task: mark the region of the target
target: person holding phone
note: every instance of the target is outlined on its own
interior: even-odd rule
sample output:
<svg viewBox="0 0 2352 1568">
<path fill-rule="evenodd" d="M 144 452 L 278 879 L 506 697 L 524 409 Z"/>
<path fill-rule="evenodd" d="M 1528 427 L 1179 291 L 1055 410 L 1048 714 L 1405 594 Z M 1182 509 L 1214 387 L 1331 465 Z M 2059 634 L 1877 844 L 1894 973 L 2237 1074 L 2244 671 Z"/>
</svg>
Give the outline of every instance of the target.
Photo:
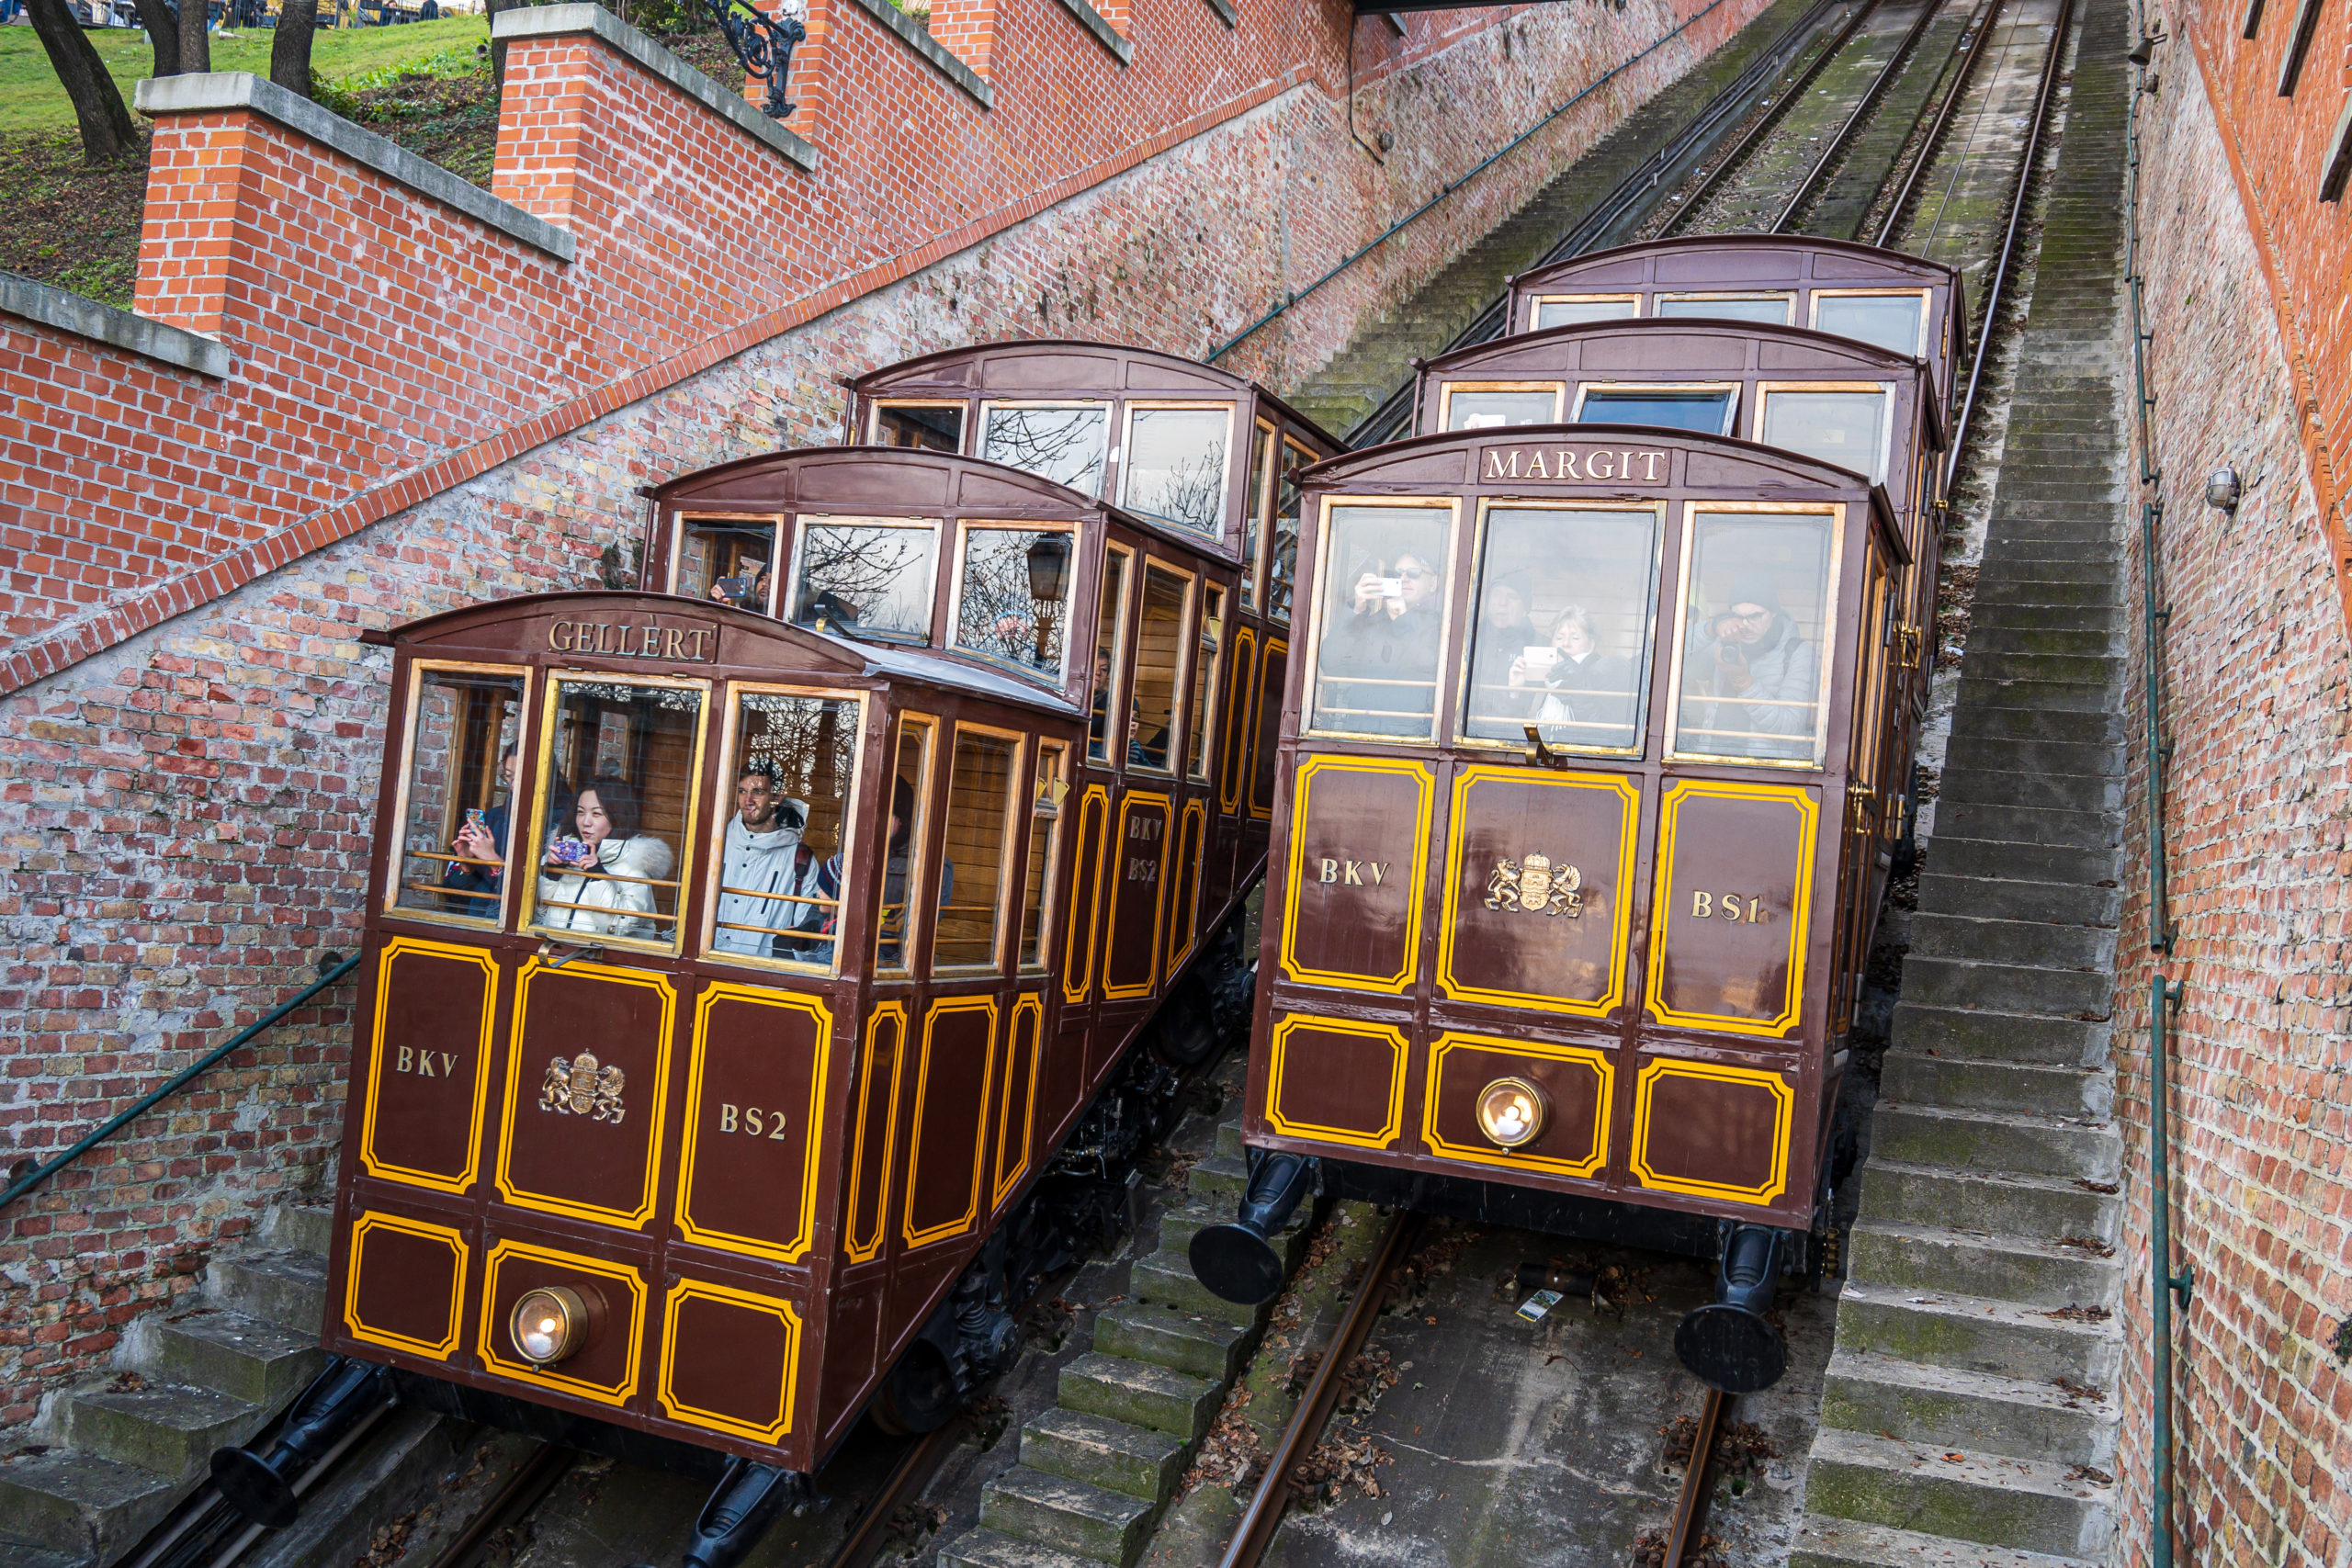
<svg viewBox="0 0 2352 1568">
<path fill-rule="evenodd" d="M 1555 744 L 1619 745 L 1626 742 L 1633 726 L 1634 670 L 1629 660 L 1600 652 L 1592 619 L 1584 608 L 1574 604 L 1565 607 L 1555 620 L 1547 649 L 1526 649 L 1510 664 L 1508 685 L 1533 695 L 1527 717 L 1536 722 L 1544 740 Z M 1548 660 L 1531 657 L 1540 652 L 1548 653 Z"/>
<path fill-rule="evenodd" d="M 442 884 L 446 888 L 482 894 L 487 897 L 451 901 L 453 912 L 488 919 L 497 917 L 506 858 L 512 807 L 517 788 L 520 768 L 518 750 L 510 744 L 500 754 L 503 797 L 488 808 L 468 808 L 462 823 L 454 837 L 450 852 L 460 858 L 445 864 Z"/>
<path fill-rule="evenodd" d="M 1810 758 L 1820 695 L 1818 653 L 1782 609 L 1775 585 L 1760 572 L 1735 581 L 1721 600 L 1719 611 L 1699 622 L 1684 652 L 1683 694 L 1714 698 L 1706 731 L 1687 735 L 1682 749 L 1755 758 Z"/>
<path fill-rule="evenodd" d="M 1443 574 L 1428 558 L 1409 549 L 1397 554 L 1385 572 L 1377 559 L 1365 566 L 1353 580 L 1350 613 L 1325 632 L 1318 659 L 1318 676 L 1340 679 L 1317 698 L 1322 728 L 1377 734 L 1424 735 L 1429 729 L 1428 717 L 1434 710 L 1445 586 Z"/>
<path fill-rule="evenodd" d="M 641 809 L 636 790 L 622 778 L 597 777 L 580 789 L 574 803 L 575 836 L 557 839 L 548 846 L 540 888 L 541 925 L 600 935 L 658 941 L 669 935 L 662 923 L 642 918 L 657 912 L 654 882 L 668 877 L 676 862 L 667 842 L 640 831 Z"/>
</svg>

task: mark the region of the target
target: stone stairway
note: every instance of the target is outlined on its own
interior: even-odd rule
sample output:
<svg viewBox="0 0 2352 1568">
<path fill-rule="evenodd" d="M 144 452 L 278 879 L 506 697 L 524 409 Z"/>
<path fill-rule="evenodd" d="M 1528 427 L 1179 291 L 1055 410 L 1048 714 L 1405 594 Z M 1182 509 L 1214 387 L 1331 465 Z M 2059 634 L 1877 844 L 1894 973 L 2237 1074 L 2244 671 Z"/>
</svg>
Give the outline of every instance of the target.
<svg viewBox="0 0 2352 1568">
<path fill-rule="evenodd" d="M 270 1421 L 304 1387 L 322 1363 L 318 1335 L 323 1314 L 332 1212 L 323 1207 L 287 1206 L 274 1210 L 261 1230 L 261 1251 L 209 1263 L 197 1302 L 169 1314 L 152 1314 L 130 1324 L 118 1356 L 119 1371 L 51 1401 L 36 1425 L 6 1435 L 7 1458 L 0 1461 L 0 1560 L 14 1568 L 80 1568 L 113 1561 L 135 1543 L 208 1473 L 209 1456 L 217 1446 L 242 1442 Z"/>
<path fill-rule="evenodd" d="M 1793 1568 L 2068 1568 L 2108 1560 L 2119 1503 L 2110 1482 L 2120 1419 L 2122 1144 L 2112 1122 L 2111 1010 L 2124 864 L 2121 813 L 2125 480 L 2119 283 L 2125 40 L 2123 8 L 2086 5 L 2070 106 L 2052 188 L 2008 431 L 1966 646 L 1959 698 L 1871 1136 Z"/>
<path fill-rule="evenodd" d="M 1213 1295 L 1193 1278 L 1186 1249 L 1201 1226 L 1230 1219 L 1247 1179 L 1238 1116 L 1219 1125 L 1216 1149 L 1186 1173 L 1187 1202 L 1161 1218 L 1158 1250 L 1134 1264 L 1126 1300 L 1099 1312 L 1091 1349 L 1061 1369 L 1057 1404 L 1024 1425 L 1017 1465 L 990 1482 L 982 1494 L 980 1525 L 941 1550 L 942 1568 L 1131 1568 L 1148 1543 L 1197 1442 L 1206 1431 L 1264 1325 L 1268 1309 L 1238 1306 Z M 1306 1205 L 1276 1240 L 1292 1269 L 1305 1251 L 1311 1205 Z"/>
</svg>

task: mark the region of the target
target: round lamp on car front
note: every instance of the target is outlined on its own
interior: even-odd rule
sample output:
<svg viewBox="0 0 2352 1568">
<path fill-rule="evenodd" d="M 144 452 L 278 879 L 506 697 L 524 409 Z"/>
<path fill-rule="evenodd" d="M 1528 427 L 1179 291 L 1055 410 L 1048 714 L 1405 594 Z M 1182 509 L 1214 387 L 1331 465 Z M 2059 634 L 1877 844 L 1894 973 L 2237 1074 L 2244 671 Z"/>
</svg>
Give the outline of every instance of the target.
<svg viewBox="0 0 2352 1568">
<path fill-rule="evenodd" d="M 510 1337 L 518 1354 L 537 1367 L 557 1363 L 582 1348 L 588 1336 L 589 1316 L 586 1303 L 579 1293 L 561 1285 L 535 1288 L 518 1299 L 510 1318 Z"/>
<path fill-rule="evenodd" d="M 1478 1096 L 1476 1114 L 1481 1132 L 1494 1144 L 1506 1148 L 1515 1148 L 1533 1140 L 1542 1131 L 1547 1119 L 1548 1105 L 1540 1089 L 1526 1080 L 1516 1077 L 1504 1077 L 1488 1084 Z"/>
</svg>

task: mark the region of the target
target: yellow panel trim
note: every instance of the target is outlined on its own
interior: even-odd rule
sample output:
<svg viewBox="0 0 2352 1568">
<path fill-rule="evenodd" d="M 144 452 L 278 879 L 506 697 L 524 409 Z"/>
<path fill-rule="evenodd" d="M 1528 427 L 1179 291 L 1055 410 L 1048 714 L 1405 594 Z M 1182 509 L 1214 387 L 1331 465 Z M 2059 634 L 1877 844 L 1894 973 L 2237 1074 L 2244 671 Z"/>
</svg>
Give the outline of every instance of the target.
<svg viewBox="0 0 2352 1568">
<path fill-rule="evenodd" d="M 477 1350 L 486 1369 L 528 1385 L 568 1393 L 600 1404 L 619 1407 L 635 1395 L 639 1380 L 647 1289 L 640 1276 L 632 1269 L 509 1239 L 501 1241 L 487 1258 Z M 625 1315 L 628 1340 L 625 1377 L 619 1385 L 602 1385 L 509 1359 L 499 1352 L 504 1325 L 497 1321 L 498 1272 L 509 1258 L 526 1258 L 556 1264 L 614 1281 L 627 1291 L 632 1304 Z M 615 1331 L 615 1314 L 607 1313 L 607 1332 Z"/>
<path fill-rule="evenodd" d="M 1401 1125 L 1408 1048 L 1402 1031 L 1394 1026 L 1364 1021 L 1293 1014 L 1283 1019 L 1273 1031 L 1264 1107 L 1268 1124 L 1278 1134 L 1372 1149 L 1385 1149 L 1394 1142 Z M 1289 1121 L 1280 1114 L 1281 1089 L 1289 1035 L 1306 1027 L 1324 1032 L 1356 1036 L 1387 1044 L 1392 1053 L 1388 1103 L 1384 1126 L 1374 1134 Z"/>
<path fill-rule="evenodd" d="M 681 1279 L 665 1302 L 662 1359 L 657 1382 L 657 1397 L 664 1412 L 674 1420 L 759 1442 L 775 1443 L 790 1433 L 797 1392 L 797 1361 L 800 1350 L 801 1319 L 790 1302 L 715 1284 Z M 678 1308 L 690 1300 L 702 1300 L 750 1308 L 775 1316 L 785 1325 L 786 1339 L 776 1419 L 763 1426 L 686 1404 L 672 1393 Z"/>
<path fill-rule="evenodd" d="M 1538 778 L 1523 768 L 1464 767 L 1454 780 L 1437 978 L 1448 998 L 1583 1017 L 1605 1017 L 1623 1004 L 1629 948 L 1639 813 L 1639 792 L 1636 781 L 1619 775 L 1579 773 Z M 1453 969 L 1462 863 L 1466 846 L 1466 802 L 1472 785 L 1486 781 L 1508 781 L 1555 788 L 1598 789 L 1621 795 L 1621 816 L 1607 992 L 1600 1000 L 1590 1002 L 1466 985 L 1455 979 Z"/>
<path fill-rule="evenodd" d="M 1596 1176 L 1607 1164 L 1613 1099 L 1613 1065 L 1605 1053 L 1593 1049 L 1532 1041 L 1503 1039 L 1449 1031 L 1432 1043 L 1429 1055 L 1421 1136 L 1432 1154 L 1471 1163 L 1582 1179 Z M 1445 1055 L 1456 1048 L 1506 1054 L 1521 1058 L 1583 1064 L 1593 1069 L 1599 1080 L 1592 1145 L 1584 1156 L 1572 1160 L 1478 1145 L 1456 1145 L 1440 1136 L 1438 1120 L 1441 1069 Z"/>
<path fill-rule="evenodd" d="M 1168 934 L 1171 950 L 1168 954 L 1164 972 L 1171 976 L 1191 954 L 1197 941 L 1202 883 L 1204 869 L 1206 807 L 1205 801 L 1195 798 L 1184 802 L 1177 843 L 1177 866 L 1189 870 L 1189 905 L 1180 922 L 1174 919 L 1178 912 L 1171 908 Z M 1181 936 L 1182 947 L 1174 945 Z"/>
<path fill-rule="evenodd" d="M 453 1228 L 380 1213 L 363 1213 L 352 1225 L 344 1313 L 345 1324 L 354 1338 L 380 1347 L 446 1361 L 458 1347 L 462 1330 L 462 1303 L 469 1249 L 461 1234 Z M 368 1325 L 359 1314 L 357 1301 L 366 1240 L 374 1230 L 385 1230 L 440 1242 L 450 1247 L 455 1258 L 447 1327 L 439 1341 L 427 1341 Z"/>
<path fill-rule="evenodd" d="M 1305 984 L 1401 994 L 1409 989 L 1417 971 L 1434 781 L 1429 765 L 1408 761 L 1314 755 L 1297 763 L 1290 831 L 1289 895 L 1284 903 L 1280 956 L 1283 978 Z M 1407 833 L 1412 847 L 1407 890 L 1408 910 L 1403 968 L 1385 976 L 1310 969 L 1297 960 L 1295 950 L 1306 847 L 1304 829 L 1310 820 L 1309 807 L 1313 781 L 1324 773 L 1405 776 L 1414 781 L 1418 797 L 1410 825 L 1396 824 L 1393 830 Z"/>
<path fill-rule="evenodd" d="M 1220 812 L 1224 815 L 1236 815 L 1246 792 L 1250 740 L 1250 720 L 1257 677 L 1255 660 L 1256 635 L 1250 627 L 1237 627 L 1234 637 L 1233 683 L 1227 693 L 1226 739 L 1227 752 L 1222 761 L 1218 784 Z"/>
<path fill-rule="evenodd" d="M 494 958 L 481 949 L 401 936 L 389 942 L 379 952 L 370 1064 L 364 1101 L 361 1157 L 364 1168 L 370 1177 L 449 1193 L 463 1193 L 479 1177 L 482 1112 L 501 981 Z M 486 987 L 475 1054 L 475 1079 L 469 1105 L 466 1157 L 462 1173 L 454 1178 L 401 1167 L 375 1157 L 374 1140 L 378 1121 L 378 1099 L 383 1059 L 383 1037 L 392 960 L 407 953 L 430 954 L 474 964 L 485 973 Z"/>
<path fill-rule="evenodd" d="M 1108 790 L 1102 784 L 1088 784 L 1081 796 L 1076 839 L 1078 854 L 1085 852 L 1087 814 L 1099 807 L 1095 831 L 1092 882 L 1082 899 L 1080 896 L 1077 867 L 1074 862 L 1066 938 L 1062 952 L 1063 970 L 1062 987 L 1066 1004 L 1082 1003 L 1091 993 L 1099 918 L 1102 870 L 1107 855 L 1107 836 L 1110 812 Z M 1081 934 L 1084 940 L 1084 962 L 1078 962 Z"/>
<path fill-rule="evenodd" d="M 845 1258 L 852 1264 L 871 1260 L 880 1250 L 887 1234 L 887 1212 L 895 1146 L 896 1117 L 901 1070 L 909 1040 L 909 1014 L 905 1002 L 893 1000 L 876 1005 L 866 1024 L 853 1141 L 853 1156 L 842 1217 Z M 874 1230 L 870 1239 L 861 1242 L 855 1235 L 856 1207 L 866 1154 L 865 1133 L 869 1098 L 873 1092 L 876 1061 L 872 1045 L 877 1023 L 887 1016 L 897 1020 L 896 1044 L 893 1051 L 881 1155 L 881 1170 L 874 1213 Z"/>
<path fill-rule="evenodd" d="M 1129 790 L 1120 801 L 1116 831 L 1112 841 L 1119 847 L 1118 860 L 1123 871 L 1121 881 L 1114 881 L 1107 904 L 1107 924 L 1102 952 L 1102 995 L 1105 1000 L 1128 999 L 1148 996 L 1158 982 L 1159 951 L 1163 931 L 1170 851 L 1167 829 L 1174 814 L 1172 795 L 1163 791 Z M 1153 887 L 1152 933 L 1149 941 L 1146 978 L 1139 984 L 1114 987 L 1110 981 L 1110 965 L 1115 950 L 1119 901 L 1117 890 L 1123 881 L 1129 814 L 1138 803 L 1158 805 L 1162 812 L 1163 829 L 1159 848 L 1159 872 Z"/>
<path fill-rule="evenodd" d="M 999 1005 L 994 996 L 949 998 L 934 1002 L 926 1013 L 918 1080 L 906 1199 L 902 1208 L 902 1238 L 908 1249 L 967 1234 L 978 1220 L 987 1150 L 984 1106 L 994 1086 Z M 980 1097 L 981 1117 L 973 1142 L 969 1202 L 962 1217 L 916 1231 L 913 1213 L 921 1165 L 920 1148 L 926 1122 L 926 1097 L 934 1024 L 943 1017 L 958 1013 L 985 1011 L 989 1021 L 988 1043 Z"/>
<path fill-rule="evenodd" d="M 800 1261 L 812 1246 L 819 1165 L 821 1153 L 823 1100 L 829 1079 L 832 1029 L 831 1010 L 817 998 L 779 993 L 768 987 L 732 983 L 713 983 L 697 999 L 686 1101 L 688 1123 L 682 1144 L 676 1225 L 681 1235 L 689 1241 L 789 1263 Z M 730 998 L 806 1014 L 814 1021 L 817 1030 L 806 1114 L 808 1133 L 800 1186 L 801 1199 L 794 1235 L 783 1244 L 697 1226 L 691 1217 L 695 1161 L 710 1011 L 718 1001 Z"/>
<path fill-rule="evenodd" d="M 1252 725 L 1248 738 L 1249 780 L 1242 797 L 1251 819 L 1271 820 L 1273 814 L 1271 807 L 1261 808 L 1255 802 L 1255 784 L 1260 752 L 1257 743 L 1258 727 L 1268 721 L 1261 697 L 1265 666 L 1279 653 L 1286 656 L 1292 645 L 1285 639 L 1269 636 L 1260 659 L 1258 678 L 1253 682 Z M 1285 667 L 1284 681 L 1286 686 L 1289 676 Z M 1282 694 L 1277 693 L 1278 705 Z"/>
<path fill-rule="evenodd" d="M 1684 1059 L 1659 1059 L 1644 1067 L 1637 1078 L 1631 1169 L 1645 1189 L 1768 1206 L 1786 1191 L 1791 1124 L 1795 1094 L 1779 1073 Z M 1764 1184 L 1748 1188 L 1663 1175 L 1653 1170 L 1647 1161 L 1653 1097 L 1657 1084 L 1669 1077 L 1765 1087 L 1776 1102 L 1772 1173 Z"/>
<path fill-rule="evenodd" d="M 662 1002 L 651 1091 L 645 1180 L 638 1206 L 628 1211 L 583 1203 L 521 1190 L 509 1179 L 513 1131 L 526 1095 L 540 1079 L 523 1071 L 524 1027 L 529 986 L 539 974 L 557 972 L 535 954 L 525 964 L 518 978 L 507 1061 L 508 1095 L 502 1121 L 495 1183 L 503 1199 L 517 1207 L 641 1230 L 656 1210 L 655 1195 L 662 1170 L 673 1030 L 677 992 L 666 976 L 582 961 L 568 962 L 560 972 L 569 976 L 596 978 L 655 990 Z"/>
<path fill-rule="evenodd" d="M 1744 1035 L 1780 1037 L 1798 1021 L 1803 1006 L 1810 889 L 1814 871 L 1818 807 L 1806 787 L 1684 779 L 1668 786 L 1661 799 L 1652 955 L 1645 987 L 1645 1006 L 1653 1018 L 1664 1024 Z M 1675 839 L 1680 808 L 1686 801 L 1703 798 L 1747 799 L 1791 805 L 1798 813 L 1799 842 L 1788 939 L 1789 982 L 1779 1012 L 1770 1021 L 1674 1010 L 1663 1003 L 1664 953 L 1674 901 Z"/>
<path fill-rule="evenodd" d="M 1009 1081 L 1001 1109 L 996 1146 L 996 1179 L 991 1190 L 991 1212 L 1001 1204 L 1028 1171 L 1033 1153 L 1036 1086 L 1043 1050 L 1043 998 L 1033 993 L 1016 997 L 1010 1017 L 1005 1043 L 1005 1061 L 1009 1076 L 1012 1069 L 1012 1051 L 1024 1013 L 1033 1016 L 1032 1049 L 1025 1090 L 1026 1101 L 1022 1126 L 1019 1163 L 1008 1170 L 1006 1160 L 1015 1089 Z"/>
</svg>

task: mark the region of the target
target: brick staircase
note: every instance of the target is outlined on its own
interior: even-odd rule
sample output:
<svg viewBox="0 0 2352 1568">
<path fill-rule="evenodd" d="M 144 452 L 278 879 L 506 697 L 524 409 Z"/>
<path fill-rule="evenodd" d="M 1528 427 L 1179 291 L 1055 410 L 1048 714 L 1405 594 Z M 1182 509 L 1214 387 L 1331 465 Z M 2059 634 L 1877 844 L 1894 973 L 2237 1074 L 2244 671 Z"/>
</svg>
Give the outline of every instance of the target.
<svg viewBox="0 0 2352 1568">
<path fill-rule="evenodd" d="M 1060 1370 L 1057 1404 L 1023 1426 L 1017 1465 L 990 1482 L 982 1494 L 980 1525 L 941 1550 L 942 1568 L 1130 1568 L 1145 1550 L 1197 1441 L 1206 1431 L 1264 1325 L 1267 1309 L 1238 1306 L 1214 1296 L 1193 1278 L 1186 1249 L 1201 1226 L 1229 1220 L 1247 1180 L 1238 1117 L 1220 1124 L 1214 1151 L 1187 1172 L 1187 1203 L 1160 1219 L 1159 1250 L 1134 1264 L 1126 1301 L 1102 1310 L 1096 1318 L 1092 1348 Z M 1305 1206 L 1275 1240 L 1293 1269 L 1306 1248 L 1310 1206 Z"/>
<path fill-rule="evenodd" d="M 304 1387 L 322 1361 L 318 1344 L 324 1306 L 331 1213 L 324 1207 L 286 1206 L 274 1210 L 261 1230 L 261 1251 L 209 1263 L 198 1302 L 168 1314 L 152 1314 L 129 1326 L 114 1374 L 53 1400 L 36 1426 L 8 1435 L 12 1456 L 0 1462 L 0 1560 L 14 1568 L 79 1568 L 111 1562 L 133 1545 L 208 1473 L 209 1455 L 220 1445 L 241 1442 L 266 1425 Z"/>
<path fill-rule="evenodd" d="M 2120 1413 L 2122 1197 L 2109 1053 L 2122 856 L 2123 481 L 2119 290 L 2125 46 L 2123 8 L 2086 5 L 2073 94 L 2050 198 L 2008 434 L 1973 611 L 1952 733 L 1872 1133 L 1793 1568 L 2070 1568 L 2108 1560 L 2118 1504 L 2111 1483 Z"/>
</svg>

